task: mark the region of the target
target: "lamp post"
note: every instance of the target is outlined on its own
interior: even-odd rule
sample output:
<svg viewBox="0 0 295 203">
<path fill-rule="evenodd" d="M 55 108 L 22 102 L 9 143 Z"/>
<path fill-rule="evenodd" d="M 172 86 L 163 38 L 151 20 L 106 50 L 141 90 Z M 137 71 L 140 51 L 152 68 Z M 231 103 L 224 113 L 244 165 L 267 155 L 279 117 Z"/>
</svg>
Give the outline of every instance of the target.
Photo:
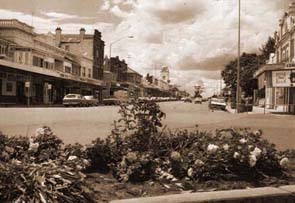
<svg viewBox="0 0 295 203">
<path fill-rule="evenodd" d="M 236 109 L 237 113 L 239 113 L 240 99 L 240 30 L 241 32 L 240 26 L 241 10 L 241 0 L 238 0 L 238 51 L 237 68 L 237 80 L 236 97 Z"/>
<path fill-rule="evenodd" d="M 109 62 L 110 65 L 110 69 L 111 67 L 111 59 L 112 49 L 112 45 L 126 38 L 135 38 L 132 36 L 126 36 L 122 37 L 110 43 L 109 48 L 109 54 L 110 64 Z"/>
<path fill-rule="evenodd" d="M 122 37 L 110 43 L 109 48 L 109 61 L 108 65 L 109 67 L 109 71 L 111 71 L 111 59 L 112 49 L 112 45 L 124 39 L 129 38 L 135 38 L 132 36 L 126 36 Z"/>
</svg>

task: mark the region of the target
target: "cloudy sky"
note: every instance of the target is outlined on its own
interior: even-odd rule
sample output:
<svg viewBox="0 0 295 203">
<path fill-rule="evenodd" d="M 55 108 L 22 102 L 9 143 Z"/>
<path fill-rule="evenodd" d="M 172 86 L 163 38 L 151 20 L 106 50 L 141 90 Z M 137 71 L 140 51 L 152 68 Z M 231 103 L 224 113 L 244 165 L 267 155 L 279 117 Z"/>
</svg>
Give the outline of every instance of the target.
<svg viewBox="0 0 295 203">
<path fill-rule="evenodd" d="M 107 56 L 109 52 L 109 44 L 118 39 L 127 37 L 113 45 L 112 56 L 118 55 L 129 63 L 131 67 L 144 75 L 149 72 L 159 77 L 159 71 L 162 66 L 170 66 L 171 82 L 179 85 L 184 89 L 192 91 L 194 85 L 201 84 L 205 86 L 207 94 L 212 94 L 220 83 L 220 72 L 226 63 L 237 55 L 237 5 L 238 0 L 41 0 L 0 0 L 0 18 L 15 18 L 34 26 L 36 31 L 44 33 L 53 32 L 57 26 L 61 27 L 64 33 L 78 33 L 80 28 L 84 27 L 87 33 L 92 33 L 94 28 L 101 31 L 106 44 L 105 51 Z M 242 52 L 258 52 L 259 48 L 278 27 L 278 21 L 287 7 L 289 0 L 242 0 L 242 6 L 242 32 L 241 37 Z M 135 36 L 131 40 L 127 36 Z"/>
</svg>

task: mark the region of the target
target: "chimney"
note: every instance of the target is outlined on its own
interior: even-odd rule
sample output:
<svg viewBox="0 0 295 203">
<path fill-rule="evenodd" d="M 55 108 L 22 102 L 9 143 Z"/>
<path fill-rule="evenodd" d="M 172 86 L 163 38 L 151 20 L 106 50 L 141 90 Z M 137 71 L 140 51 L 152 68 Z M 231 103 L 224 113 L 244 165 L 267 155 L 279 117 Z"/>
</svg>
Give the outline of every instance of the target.
<svg viewBox="0 0 295 203">
<path fill-rule="evenodd" d="M 56 46 L 59 47 L 60 47 L 62 34 L 62 29 L 59 27 L 57 27 L 55 31 L 55 33 L 56 37 L 55 35 L 56 40 L 55 38 L 56 42 Z"/>
<path fill-rule="evenodd" d="M 80 31 L 80 40 L 83 40 L 86 32 L 87 31 L 83 28 L 81 28 Z"/>
</svg>

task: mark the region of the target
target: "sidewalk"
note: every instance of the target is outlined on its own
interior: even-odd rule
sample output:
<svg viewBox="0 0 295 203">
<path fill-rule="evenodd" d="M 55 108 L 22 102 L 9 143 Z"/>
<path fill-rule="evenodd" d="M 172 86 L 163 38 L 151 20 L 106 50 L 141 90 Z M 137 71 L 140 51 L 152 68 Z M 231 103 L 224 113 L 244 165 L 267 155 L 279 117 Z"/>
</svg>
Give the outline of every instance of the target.
<svg viewBox="0 0 295 203">
<path fill-rule="evenodd" d="M 252 111 L 248 112 L 242 112 L 239 114 L 275 114 L 288 115 L 292 115 L 288 113 L 283 111 L 280 109 L 270 109 L 262 107 L 257 106 L 253 106 Z M 229 113 L 234 114 L 238 113 L 237 112 L 236 109 L 232 109 L 230 105 L 227 105 L 226 109 Z"/>
</svg>

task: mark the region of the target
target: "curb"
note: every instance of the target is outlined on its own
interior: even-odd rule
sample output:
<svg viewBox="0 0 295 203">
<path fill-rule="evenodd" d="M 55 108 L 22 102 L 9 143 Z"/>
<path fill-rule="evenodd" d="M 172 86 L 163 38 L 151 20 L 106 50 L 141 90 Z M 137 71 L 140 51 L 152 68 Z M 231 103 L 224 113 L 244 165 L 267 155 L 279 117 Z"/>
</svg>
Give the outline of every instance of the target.
<svg viewBox="0 0 295 203">
<path fill-rule="evenodd" d="M 136 198 L 132 199 L 116 200 L 111 201 L 110 203 L 210 203 L 243 203 L 247 202 L 256 203 L 295 203 L 295 185 L 290 185 L 286 186 L 282 186 L 278 188 L 270 187 L 235 190 L 224 191 L 208 192 L 190 193 L 150 197 Z"/>
</svg>

